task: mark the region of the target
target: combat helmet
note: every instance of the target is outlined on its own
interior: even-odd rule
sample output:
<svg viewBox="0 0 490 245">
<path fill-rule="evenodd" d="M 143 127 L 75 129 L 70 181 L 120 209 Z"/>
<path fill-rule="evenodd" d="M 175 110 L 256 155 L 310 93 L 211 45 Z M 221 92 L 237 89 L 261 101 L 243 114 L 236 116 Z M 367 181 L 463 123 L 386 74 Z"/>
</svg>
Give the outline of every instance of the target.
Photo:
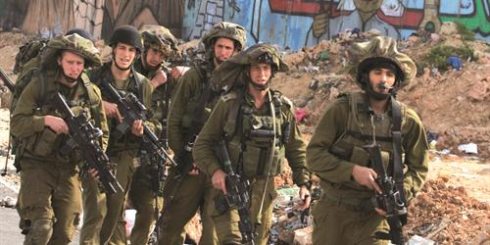
<svg viewBox="0 0 490 245">
<path fill-rule="evenodd" d="M 113 33 L 109 42 L 109 47 L 110 45 L 113 49 L 117 43 L 122 43 L 127 44 L 133 46 L 137 49 L 138 53 L 141 53 L 143 49 L 143 46 L 140 33 L 139 33 L 135 27 L 128 25 L 124 25 L 115 29 Z"/>
<path fill-rule="evenodd" d="M 235 43 L 238 47 L 237 46 L 237 50 L 243 50 L 246 44 L 246 33 L 245 28 L 240 25 L 234 23 L 228 22 L 221 22 L 214 25 L 202 38 L 202 42 L 205 46 L 206 49 L 211 49 L 216 39 L 221 37 L 228 38 L 235 41 Z"/>
<path fill-rule="evenodd" d="M 67 50 L 75 53 L 81 56 L 85 59 L 85 67 L 96 66 L 100 66 L 101 64 L 100 52 L 94 45 L 94 44 L 91 40 L 84 38 L 74 32 L 73 34 L 58 37 L 53 39 L 49 41 L 44 52 L 42 53 L 41 60 L 42 67 L 47 68 L 52 67 L 57 64 L 56 60 L 61 51 Z"/>
<path fill-rule="evenodd" d="M 363 89 L 365 89 L 368 82 L 366 78 L 368 72 L 377 65 L 384 63 L 392 64 L 395 67 L 396 73 L 395 89 L 405 86 L 415 77 L 417 68 L 413 60 L 407 55 L 398 51 L 396 41 L 389 37 L 377 36 L 368 41 L 353 44 L 350 51 L 351 63 L 350 73 L 356 78 L 356 83 Z"/>
<path fill-rule="evenodd" d="M 217 67 L 213 74 L 212 85 L 221 88 L 230 88 L 235 86 L 236 81 L 247 81 L 248 73 L 248 67 L 253 64 L 260 63 L 266 63 L 272 65 L 273 75 L 276 72 L 284 72 L 288 71 L 288 67 L 281 58 L 276 48 L 269 44 L 260 44 L 256 44 L 241 52 L 227 60 Z"/>
<path fill-rule="evenodd" d="M 173 56 L 178 52 L 177 45 L 178 41 L 175 37 L 170 31 L 170 30 L 162 26 L 156 25 L 144 25 L 140 30 L 141 35 L 143 40 L 143 44 L 146 50 L 150 48 L 153 48 L 160 51 L 167 57 Z"/>
</svg>

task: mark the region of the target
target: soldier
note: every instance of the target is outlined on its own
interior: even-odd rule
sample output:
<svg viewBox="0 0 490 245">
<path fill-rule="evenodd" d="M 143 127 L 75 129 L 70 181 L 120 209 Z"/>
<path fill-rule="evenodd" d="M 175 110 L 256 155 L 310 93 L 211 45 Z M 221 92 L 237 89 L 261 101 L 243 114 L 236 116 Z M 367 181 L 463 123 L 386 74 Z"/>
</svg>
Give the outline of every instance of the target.
<svg viewBox="0 0 490 245">
<path fill-rule="evenodd" d="M 237 209 L 217 210 L 219 196 L 227 193 L 225 166 L 219 161 L 214 149 L 215 145 L 224 140 L 230 156 L 231 166 L 237 174 L 251 181 L 249 210 L 250 219 L 257 235 L 255 240 L 256 244 L 267 244 L 269 231 L 272 218 L 273 200 L 277 195 L 274 185 L 274 176 L 281 174 L 282 162 L 286 157 L 293 171 L 294 182 L 300 187 L 299 196 L 305 201 L 302 208 L 308 208 L 309 202 L 310 174 L 306 168 L 305 157 L 306 146 L 295 122 L 292 102 L 277 91 L 269 88 L 270 81 L 276 72 L 288 70 L 280 58 L 277 52 L 272 46 L 265 44 L 258 44 L 228 60 L 220 66 L 214 75 L 213 82 L 217 81 L 241 83 L 245 86 L 241 91 L 235 90 L 223 96 L 218 102 L 208 120 L 197 138 L 193 153 L 194 158 L 200 170 L 211 176 L 212 184 L 214 188 L 210 194 L 210 200 L 214 200 L 207 208 L 215 224 L 220 244 L 243 244 L 238 223 L 240 219 Z"/>
<path fill-rule="evenodd" d="M 109 144 L 106 152 L 112 163 L 116 165 L 116 178 L 124 189 L 124 193 L 119 193 L 108 195 L 101 193 L 97 183 L 90 178 L 82 178 L 83 190 L 84 218 L 80 236 L 80 244 L 105 244 L 109 241 L 113 244 L 126 244 L 126 235 L 123 229 L 116 229 L 117 225 L 124 226 L 121 216 L 123 215 L 125 198 L 130 185 L 133 173 L 138 163 L 138 154 L 144 129 L 142 120 L 136 120 L 129 131 L 122 135 L 116 127 L 122 120 L 122 116 L 115 103 L 108 98 L 106 90 L 102 90 L 103 103 L 108 118 L 110 133 Z M 91 76 L 93 82 L 97 84 L 108 83 L 121 93 L 133 93 L 149 109 L 151 105 L 151 96 L 153 89 L 149 81 L 142 75 L 134 71 L 133 64 L 143 49 L 140 34 L 133 26 L 122 26 L 115 29 L 109 43 L 112 48 L 112 61 L 103 65 L 100 69 L 92 71 Z M 144 121 L 145 125 L 151 126 L 156 123 Z"/>
<path fill-rule="evenodd" d="M 108 136 L 107 123 L 99 89 L 90 83 L 88 76 L 84 73 L 84 69 L 92 65 L 100 65 L 100 57 L 98 51 L 90 40 L 83 38 L 77 34 L 72 34 L 50 40 L 42 55 L 39 72 L 32 75 L 32 81 L 28 83 L 20 97 L 13 112 L 11 123 L 11 132 L 19 142 L 17 155 L 21 168 L 21 194 L 19 198 L 19 212 L 24 221 L 23 233 L 27 235 L 24 244 L 70 244 L 80 218 L 81 206 L 81 196 L 79 175 L 80 153 L 76 150 L 69 152 L 63 151 L 69 130 L 68 126 L 58 113 L 50 102 L 52 96 L 59 92 L 65 97 L 75 115 L 83 113 Z M 104 140 L 100 143 L 108 143 Z"/>
<path fill-rule="evenodd" d="M 139 30 L 143 39 L 144 51 L 140 58 L 135 63 L 135 69 L 149 79 L 154 89 L 152 96 L 152 107 L 155 119 L 162 123 L 162 127 L 160 137 L 162 141 L 167 142 L 166 131 L 166 123 L 171 94 L 178 77 L 171 76 L 168 68 L 163 65 L 164 61 L 169 58 L 177 55 L 177 40 L 169 30 L 163 26 L 149 25 L 145 25 Z M 139 160 L 146 162 L 136 169 L 129 192 L 129 200 L 134 208 L 137 210 L 135 222 L 130 236 L 131 244 L 147 244 L 154 224 L 163 205 L 162 191 L 159 184 L 159 173 L 155 171 L 148 159 L 143 157 Z"/>
<path fill-rule="evenodd" d="M 159 221 L 159 244 L 182 244 L 184 239 L 181 235 L 186 224 L 195 214 L 197 209 L 201 207 L 201 217 L 203 225 L 203 233 L 200 244 L 215 244 L 216 237 L 212 223 L 208 216 L 203 211 L 205 194 L 211 187 L 208 178 L 197 170 L 192 160 L 191 149 L 195 137 L 206 120 L 217 99 L 221 89 L 213 85 L 209 79 L 214 69 L 220 64 L 242 49 L 247 41 L 244 27 L 231 23 L 223 22 L 217 24 L 201 39 L 206 49 L 206 56 L 203 62 L 195 62 L 194 66 L 181 77 L 172 101 L 169 115 L 169 145 L 176 155 L 176 161 L 181 169 L 171 169 L 164 188 L 165 205 L 163 210 L 162 217 Z M 180 176 L 181 180 L 175 180 Z"/>
<path fill-rule="evenodd" d="M 413 79 L 416 73 L 416 65 L 407 55 L 399 52 L 393 39 L 384 37 L 375 37 L 371 41 L 355 44 L 352 48 L 352 60 L 360 62 L 352 70 L 358 84 L 364 91 L 343 95 L 328 107 L 316 130 L 307 148 L 307 160 L 310 170 L 320 178 L 324 194 L 313 211 L 314 221 L 313 244 L 387 244 L 373 235 L 376 231 L 387 232 L 388 226 L 384 215 L 386 210 L 376 209 L 370 200 L 381 190 L 375 180 L 380 173 L 374 171 L 366 146 L 380 144 L 382 163 L 389 168 L 388 174 L 395 178 L 395 183 L 402 195 L 402 201 L 406 204 L 422 186 L 428 170 L 427 145 L 425 130 L 416 112 L 394 99 L 396 91 Z M 403 163 L 399 160 L 403 152 L 405 157 Z M 403 174 L 403 164 L 407 169 Z M 397 149 L 403 149 L 402 153 Z"/>
</svg>

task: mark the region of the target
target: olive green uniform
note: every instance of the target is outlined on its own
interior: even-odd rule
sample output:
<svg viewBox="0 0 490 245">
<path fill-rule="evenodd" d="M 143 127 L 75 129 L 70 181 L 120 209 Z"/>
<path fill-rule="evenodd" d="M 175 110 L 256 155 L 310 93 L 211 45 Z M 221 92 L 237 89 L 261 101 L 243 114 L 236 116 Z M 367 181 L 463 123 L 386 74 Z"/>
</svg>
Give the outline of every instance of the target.
<svg viewBox="0 0 490 245">
<path fill-rule="evenodd" d="M 200 207 L 203 229 L 200 244 L 215 244 L 216 240 L 216 236 L 212 222 L 206 214 L 204 208 L 208 200 L 205 200 L 206 194 L 211 188 L 210 182 L 207 176 L 202 173 L 196 176 L 184 175 L 182 180 L 180 186 L 176 187 L 175 179 L 176 173 L 176 169 L 170 169 L 169 174 L 164 189 L 164 197 L 166 201 L 163 216 L 160 221 L 159 228 L 159 237 L 158 239 L 160 244 L 182 244 L 184 240 L 183 233 L 185 226 Z M 195 114 L 195 108 L 199 105 L 201 96 L 206 85 L 206 73 L 212 69 L 195 66 L 185 73 L 179 81 L 174 95 L 173 96 L 168 121 L 168 127 L 169 145 L 176 155 L 182 152 L 186 144 L 185 140 L 186 134 L 189 134 L 191 130 L 192 118 Z M 217 99 L 212 99 L 207 103 L 203 117 L 205 121 Z M 167 200 L 172 200 L 171 204 Z"/>
<path fill-rule="evenodd" d="M 210 176 L 217 170 L 223 168 L 214 151 L 214 146 L 225 139 L 233 169 L 243 177 L 249 179 L 251 185 L 250 198 L 251 202 L 249 211 L 252 224 L 255 228 L 257 233 L 256 244 L 267 244 L 268 234 L 271 224 L 273 207 L 272 202 L 277 195 L 274 184 L 273 177 L 281 173 L 283 161 L 286 157 L 293 171 L 294 182 L 298 185 L 309 185 L 310 175 L 306 168 L 305 157 L 306 146 L 295 122 L 292 103 L 277 91 L 270 91 L 275 114 L 276 131 L 274 135 L 271 103 L 268 97 L 261 108 L 255 108 L 254 98 L 247 93 L 245 96 L 239 96 L 233 91 L 220 99 L 207 122 L 197 138 L 193 153 L 199 168 Z M 214 221 L 220 244 L 241 244 L 241 237 L 238 224 L 239 218 L 237 210 L 230 210 L 221 214 L 216 210 L 214 201 L 217 195 L 224 195 L 220 190 L 214 189 L 210 195 L 212 201 L 207 208 Z M 258 213 L 261 204 L 263 195 L 265 195 L 262 212 Z M 276 146 L 272 149 L 273 140 Z M 268 160 L 272 152 L 272 160 Z"/>
<path fill-rule="evenodd" d="M 126 236 L 123 229 L 116 229 L 116 226 L 124 227 L 125 223 L 121 217 L 123 216 L 125 197 L 128 191 L 135 168 L 139 165 L 138 154 L 140 147 L 141 138 L 133 135 L 130 130 L 118 140 L 114 137 L 118 123 L 116 119 L 110 118 L 109 123 L 110 133 L 109 144 L 106 152 L 112 163 L 116 165 L 116 178 L 124 189 L 124 193 L 119 193 L 108 195 L 102 193 L 97 184 L 92 178 L 82 178 L 83 192 L 83 197 L 84 219 L 80 235 L 80 244 L 107 244 L 110 240 L 110 244 L 126 244 Z M 112 63 L 107 63 L 98 70 L 94 70 L 91 74 L 92 79 L 95 83 L 106 82 L 110 82 L 117 90 L 125 92 L 133 92 L 147 108 L 151 108 L 151 96 L 153 89 L 149 81 L 145 77 L 138 73 L 132 73 L 128 79 L 123 81 L 114 81 L 110 68 Z M 146 121 L 144 123 L 152 129 L 159 123 Z M 105 100 L 104 90 L 101 95 Z"/>
<path fill-rule="evenodd" d="M 150 173 L 151 169 L 149 159 L 145 160 L 142 156 L 142 165 L 138 167 L 135 171 L 128 196 L 132 205 L 137 211 L 135 221 L 130 238 L 131 244 L 146 244 L 152 231 L 152 227 L 155 225 L 158 214 L 163 206 L 163 199 L 161 191 L 153 190 L 151 179 L 157 177 L 156 173 Z M 154 113 L 153 118 L 159 121 L 164 125 L 163 121 L 167 119 L 168 110 L 167 101 L 169 104 L 172 91 L 175 86 L 176 81 L 167 74 L 168 81 L 155 89 L 152 95 L 152 110 Z M 151 80 L 154 76 L 154 71 L 144 69 L 141 61 L 139 58 L 134 67 L 139 72 Z M 162 132 L 161 135 L 166 131 L 166 128 L 159 128 L 155 131 Z"/>
<path fill-rule="evenodd" d="M 49 99 L 58 91 L 65 97 L 75 115 L 82 113 L 86 114 L 104 132 L 104 136 L 108 137 L 108 129 L 104 111 L 102 107 L 100 92 L 96 86 L 91 85 L 86 75 L 82 73 L 82 79 L 72 88 L 66 87 L 57 82 L 58 78 L 55 71 L 50 70 L 32 77 L 32 81 L 26 86 L 17 103 L 11 121 L 11 133 L 20 141 L 19 150 L 17 156 L 20 160 L 21 172 L 21 195 L 19 195 L 19 209 L 21 216 L 25 219 L 24 226 L 26 234 L 25 244 L 67 244 L 71 242 L 76 228 L 79 222 L 81 210 L 81 195 L 79 175 L 79 166 L 82 162 L 80 153 L 74 152 L 67 154 L 59 150 L 65 145 L 66 135 L 58 135 L 44 125 L 44 116 L 49 115 L 60 116 L 49 103 Z M 44 95 L 39 91 L 45 91 Z"/>
<path fill-rule="evenodd" d="M 324 193 L 313 212 L 314 221 L 313 244 L 386 244 L 387 241 L 375 239 L 372 234 L 377 231 L 388 231 L 388 226 L 384 218 L 375 212 L 371 199 L 374 195 L 373 191 L 356 183 L 352 176 L 353 165 L 369 166 L 369 154 L 362 147 L 373 143 L 373 128 L 370 117 L 371 113 L 368 107 L 367 96 L 363 93 L 354 93 L 341 97 L 329 107 L 318 125 L 307 149 L 308 165 L 311 171 L 321 179 L 321 186 Z M 406 170 L 404 174 L 404 188 L 406 200 L 410 200 L 421 187 L 428 171 L 427 144 L 424 127 L 416 113 L 401 103 L 397 102 L 401 109 L 402 121 L 401 131 L 402 135 L 402 146 Z M 375 127 L 376 141 L 381 147 L 383 162 L 386 166 L 393 156 L 393 139 L 391 135 L 393 120 L 391 116 L 393 110 L 389 101 L 389 106 L 385 114 L 375 117 L 373 122 Z"/>
</svg>

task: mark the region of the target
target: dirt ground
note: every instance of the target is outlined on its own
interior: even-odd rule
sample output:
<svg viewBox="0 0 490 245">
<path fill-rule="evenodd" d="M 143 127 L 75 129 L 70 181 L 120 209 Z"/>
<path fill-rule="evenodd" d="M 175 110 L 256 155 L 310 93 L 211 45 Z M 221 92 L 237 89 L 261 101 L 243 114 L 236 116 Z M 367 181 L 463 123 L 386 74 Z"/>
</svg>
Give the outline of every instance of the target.
<svg viewBox="0 0 490 245">
<path fill-rule="evenodd" d="M 420 116 L 427 130 L 438 137 L 433 143 L 428 181 L 420 194 L 411 204 L 409 222 L 405 228 L 406 236 L 418 235 L 435 241 L 441 244 L 490 244 L 490 155 L 490 69 L 490 49 L 487 43 L 469 42 L 479 56 L 476 62 L 465 62 L 462 70 L 456 72 L 450 71 L 434 77 L 429 72 L 421 72 L 417 79 L 398 94 L 399 100 L 415 109 Z M 277 74 L 273 82 L 273 87 L 280 90 L 288 97 L 292 99 L 297 108 L 303 110 L 306 116 L 300 127 L 307 139 L 314 131 L 316 124 L 329 104 L 341 93 L 359 89 L 350 77 L 344 74 L 345 66 L 349 61 L 346 52 L 350 42 L 342 41 L 325 41 L 314 47 L 291 53 L 285 53 L 285 60 L 290 66 L 290 71 L 286 74 Z M 19 45 L 26 41 L 27 37 L 18 33 L 0 33 L 0 65 L 10 76 Z M 434 44 L 414 41 L 410 43 L 403 43 L 404 51 L 412 55 L 418 63 Z M 7 149 L 9 115 L 7 109 L 0 109 L 0 153 L 4 157 Z M 474 142 L 478 148 L 478 154 L 466 155 L 458 150 L 458 145 Z M 461 40 L 450 37 L 443 37 L 441 42 L 451 45 L 462 45 Z M 3 179 L 18 186 L 18 177 L 11 168 L 9 177 Z M 0 95 L 3 107 L 8 104 L 8 94 L 4 93 Z"/>
</svg>

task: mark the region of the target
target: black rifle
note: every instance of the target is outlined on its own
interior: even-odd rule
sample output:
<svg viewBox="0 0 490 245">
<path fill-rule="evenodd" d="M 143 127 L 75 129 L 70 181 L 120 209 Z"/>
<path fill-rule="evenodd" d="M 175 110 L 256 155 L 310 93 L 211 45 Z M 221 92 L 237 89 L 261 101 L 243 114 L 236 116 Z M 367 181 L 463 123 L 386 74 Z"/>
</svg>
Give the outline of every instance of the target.
<svg viewBox="0 0 490 245">
<path fill-rule="evenodd" d="M 133 93 L 127 92 L 123 97 L 108 81 L 102 81 L 99 86 L 107 97 L 112 101 L 117 104 L 117 107 L 123 118 L 123 121 L 116 128 L 115 138 L 120 138 L 129 131 L 136 120 L 147 120 L 147 110 L 146 108 Z M 143 125 L 144 129 L 141 146 L 150 156 L 152 165 L 157 163 L 157 166 L 151 167 L 158 171 L 158 179 L 154 181 L 160 185 L 165 177 L 164 174 L 164 164 L 169 163 L 175 166 L 177 165 L 170 157 L 165 147 L 164 143 L 161 142 L 153 131 L 144 124 Z M 154 188 L 160 190 L 160 186 Z"/>
<path fill-rule="evenodd" d="M 375 206 L 385 211 L 387 219 L 390 229 L 389 233 L 381 232 L 376 232 L 375 235 L 378 239 L 391 240 L 392 244 L 400 245 L 404 244 L 404 240 L 402 232 L 402 227 L 406 224 L 407 216 L 407 209 L 405 204 L 400 195 L 400 190 L 398 190 L 393 177 L 389 176 L 383 164 L 379 145 L 375 144 L 363 147 L 369 152 L 371 165 L 378 175 L 376 182 L 382 190 L 382 193 L 376 195 L 373 201 Z"/>
<path fill-rule="evenodd" d="M 79 148 L 83 158 L 90 167 L 96 169 L 98 173 L 99 180 L 107 194 L 112 194 L 120 192 L 123 192 L 123 189 L 109 168 L 110 164 L 110 160 L 100 145 L 99 140 L 102 135 L 102 131 L 91 123 L 82 112 L 79 116 L 75 116 L 68 105 L 66 101 L 60 93 L 57 93 L 52 103 L 59 112 L 64 116 L 64 120 L 67 124 L 69 128 L 69 136 L 70 136 L 66 145 L 74 146 L 72 148 Z"/>
<path fill-rule="evenodd" d="M 219 158 L 223 163 L 224 170 L 227 174 L 226 179 L 226 184 L 227 194 L 217 196 L 215 200 L 215 207 L 221 214 L 231 209 L 237 209 L 240 219 L 239 224 L 239 228 L 242 238 L 242 244 L 255 244 L 255 230 L 253 225 L 251 222 L 249 213 L 250 197 L 249 191 L 250 187 L 250 183 L 247 179 L 243 178 L 233 170 L 227 148 L 224 142 L 222 140 L 218 145 L 217 151 Z"/>
<path fill-rule="evenodd" d="M 4 86 L 8 88 L 12 94 L 14 91 L 14 85 L 13 83 L 2 68 L 0 66 L 0 77 L 3 82 Z M 5 164 L 4 170 L 2 171 L 1 176 L 5 176 L 7 173 L 7 167 L 10 150 L 11 146 L 10 137 L 9 138 L 9 142 L 7 150 L 7 154 Z"/>
<path fill-rule="evenodd" d="M 11 79 L 7 76 L 6 72 L 0 67 L 0 77 L 2 81 L 3 79 L 3 85 L 9 89 L 11 93 L 13 93 L 15 89 L 15 86 Z"/>
</svg>

